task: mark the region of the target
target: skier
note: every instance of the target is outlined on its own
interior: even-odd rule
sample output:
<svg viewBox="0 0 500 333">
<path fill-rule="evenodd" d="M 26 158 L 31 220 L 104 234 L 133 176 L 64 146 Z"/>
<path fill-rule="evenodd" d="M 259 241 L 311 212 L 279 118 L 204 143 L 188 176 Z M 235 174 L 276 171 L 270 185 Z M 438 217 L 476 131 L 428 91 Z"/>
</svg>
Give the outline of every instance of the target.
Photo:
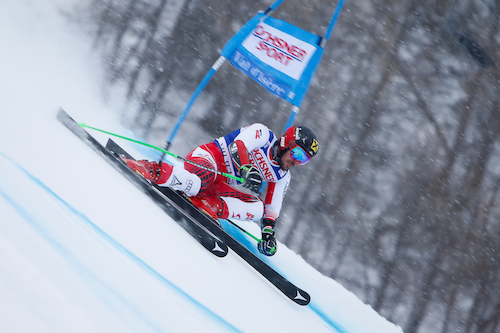
<svg viewBox="0 0 500 333">
<path fill-rule="evenodd" d="M 184 168 L 165 163 L 143 160 L 137 161 L 124 159 L 129 167 L 159 186 L 166 186 L 184 192 L 196 207 L 201 208 L 214 218 L 261 221 L 262 240 L 258 244 L 258 249 L 263 255 L 271 256 L 276 253 L 277 246 L 274 229 L 291 177 L 289 170 L 297 165 L 307 163 L 318 151 L 319 145 L 316 136 L 312 130 L 305 126 L 290 126 L 280 138 L 264 125 L 256 123 L 232 132 L 209 143 L 199 146 L 189 153 L 186 158 L 199 166 L 185 162 Z M 240 183 L 236 180 L 199 167 L 200 166 L 243 178 L 242 186 L 257 194 L 249 194 L 236 188 Z M 258 196 L 264 180 L 268 182 L 264 202 Z"/>
</svg>

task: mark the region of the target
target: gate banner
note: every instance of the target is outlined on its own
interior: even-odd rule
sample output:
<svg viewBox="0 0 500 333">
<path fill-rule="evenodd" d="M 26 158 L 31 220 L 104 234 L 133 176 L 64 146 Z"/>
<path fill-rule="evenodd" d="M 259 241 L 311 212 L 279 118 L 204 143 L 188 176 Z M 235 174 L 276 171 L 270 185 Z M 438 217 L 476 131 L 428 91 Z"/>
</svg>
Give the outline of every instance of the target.
<svg viewBox="0 0 500 333">
<path fill-rule="evenodd" d="M 308 88 L 311 79 L 323 53 L 323 49 L 320 45 L 321 37 L 317 36 L 281 20 L 270 17 L 266 17 L 264 21 L 258 21 L 254 28 L 244 39 L 227 57 L 234 66 L 242 71 L 259 83 L 269 91 L 279 97 L 299 107 Z"/>
<path fill-rule="evenodd" d="M 339 0 L 337 7 L 333 15 L 324 37 L 318 36 L 301 29 L 284 21 L 270 17 L 270 14 L 286 0 L 276 0 L 267 10 L 259 12 L 242 27 L 226 44 L 222 50 L 220 56 L 203 78 L 191 96 L 186 106 L 179 117 L 166 144 L 167 150 L 193 104 L 213 76 L 227 59 L 237 68 L 245 73 L 264 87 L 270 92 L 294 105 L 286 127 L 290 126 L 298 112 L 309 87 L 310 82 L 321 59 L 326 41 L 328 40 L 342 8 L 344 0 Z M 164 158 L 164 153 L 160 160 Z"/>
</svg>

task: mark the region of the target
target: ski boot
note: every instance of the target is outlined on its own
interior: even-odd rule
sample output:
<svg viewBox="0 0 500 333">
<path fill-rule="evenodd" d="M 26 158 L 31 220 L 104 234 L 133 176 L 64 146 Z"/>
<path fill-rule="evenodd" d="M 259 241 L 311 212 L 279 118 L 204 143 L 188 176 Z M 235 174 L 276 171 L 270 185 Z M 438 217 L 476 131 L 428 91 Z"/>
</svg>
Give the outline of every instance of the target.
<svg viewBox="0 0 500 333">
<path fill-rule="evenodd" d="M 172 166 L 167 163 L 162 163 L 162 167 L 158 162 L 145 160 L 140 160 L 138 161 L 130 159 L 127 159 L 121 156 L 122 160 L 127 164 L 127 166 L 139 174 L 146 179 L 150 180 L 154 184 L 163 183 L 167 180 L 169 173 L 171 173 Z M 167 168 L 168 170 L 163 170 Z M 170 172 L 165 172 L 169 170 Z"/>
<path fill-rule="evenodd" d="M 228 217 L 228 211 L 227 206 L 224 201 L 220 198 L 215 196 L 201 196 L 197 195 L 199 196 L 188 197 L 192 204 L 198 208 L 209 216 L 213 219 L 220 225 L 218 219 L 223 217 L 223 219 Z"/>
</svg>

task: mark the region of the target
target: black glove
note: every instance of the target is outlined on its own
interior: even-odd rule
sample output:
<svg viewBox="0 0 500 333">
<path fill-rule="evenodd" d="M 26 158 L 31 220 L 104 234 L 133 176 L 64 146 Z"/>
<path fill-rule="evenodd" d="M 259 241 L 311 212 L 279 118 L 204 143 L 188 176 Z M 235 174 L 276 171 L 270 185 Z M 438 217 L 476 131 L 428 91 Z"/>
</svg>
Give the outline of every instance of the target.
<svg viewBox="0 0 500 333">
<path fill-rule="evenodd" d="M 258 248 L 259 252 L 267 256 L 273 256 L 277 251 L 277 243 L 275 237 L 275 233 L 271 226 L 265 226 L 262 230 L 262 239 L 258 244 Z"/>
<path fill-rule="evenodd" d="M 262 185 L 262 179 L 260 174 L 256 167 L 253 166 L 249 164 L 247 164 L 240 167 L 240 174 L 244 181 L 243 185 L 244 187 L 249 189 L 253 192 L 254 192 L 258 193 Z"/>
</svg>

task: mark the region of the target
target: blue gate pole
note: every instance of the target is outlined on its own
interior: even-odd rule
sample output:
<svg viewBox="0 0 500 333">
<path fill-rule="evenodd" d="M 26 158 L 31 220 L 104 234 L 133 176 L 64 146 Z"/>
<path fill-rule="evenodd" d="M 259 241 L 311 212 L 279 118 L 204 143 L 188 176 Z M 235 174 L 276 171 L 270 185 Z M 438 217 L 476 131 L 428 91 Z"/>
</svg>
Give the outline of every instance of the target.
<svg viewBox="0 0 500 333">
<path fill-rule="evenodd" d="M 340 0 L 332 17 L 324 37 L 320 40 L 319 46 L 324 49 L 326 43 L 330 37 L 337 20 L 339 16 L 345 1 L 346 0 Z M 292 126 L 294 120 L 300 110 L 299 106 L 294 105 L 294 106 L 285 126 L 283 132 L 289 127 Z"/>
<path fill-rule="evenodd" d="M 298 113 L 299 113 L 300 109 L 298 106 L 293 106 L 292 109 L 292 111 L 283 130 L 283 134 L 290 126 L 292 126 L 294 120 Z"/>
<path fill-rule="evenodd" d="M 334 25 L 335 25 L 339 15 L 341 11 L 345 0 L 340 0 L 334 13 L 330 22 L 329 26 L 325 35 L 325 39 L 329 40 L 332 30 L 333 32 Z"/>
<path fill-rule="evenodd" d="M 211 78 L 227 59 L 223 56 L 220 56 L 207 73 L 197 87 L 179 118 L 166 144 L 165 150 L 168 150 L 174 137 L 178 131 L 182 123 L 185 119 L 190 109 L 197 98 L 202 91 L 208 83 Z M 160 157 L 160 162 L 163 158 L 164 154 Z"/>
</svg>

